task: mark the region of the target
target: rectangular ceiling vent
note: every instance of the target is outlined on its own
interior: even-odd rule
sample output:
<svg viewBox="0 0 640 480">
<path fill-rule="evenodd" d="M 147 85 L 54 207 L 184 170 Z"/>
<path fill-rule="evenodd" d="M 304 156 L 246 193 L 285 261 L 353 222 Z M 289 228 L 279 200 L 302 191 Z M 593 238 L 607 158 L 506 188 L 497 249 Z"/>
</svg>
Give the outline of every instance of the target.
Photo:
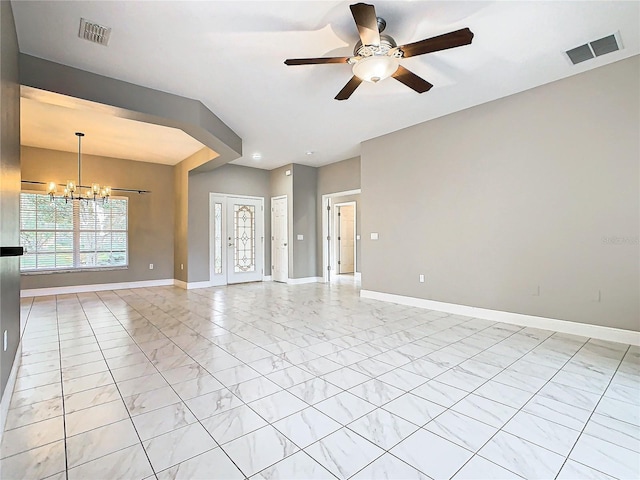
<svg viewBox="0 0 640 480">
<path fill-rule="evenodd" d="M 105 46 L 108 44 L 111 32 L 111 28 L 106 27 L 82 18 L 81 17 L 79 33 L 79 37 L 92 42 Z"/>
<path fill-rule="evenodd" d="M 571 62 L 575 65 L 590 59 L 616 51 L 621 49 L 621 43 L 619 38 L 619 34 L 614 34 L 607 36 L 572 49 L 565 52 Z"/>
</svg>

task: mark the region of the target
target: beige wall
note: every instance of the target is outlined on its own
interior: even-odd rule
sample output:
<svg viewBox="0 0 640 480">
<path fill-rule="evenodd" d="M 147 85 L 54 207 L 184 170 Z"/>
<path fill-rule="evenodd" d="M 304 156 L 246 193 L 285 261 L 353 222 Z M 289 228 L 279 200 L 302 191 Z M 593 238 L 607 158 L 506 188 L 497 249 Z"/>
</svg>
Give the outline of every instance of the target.
<svg viewBox="0 0 640 480">
<path fill-rule="evenodd" d="M 362 147 L 362 207 L 363 215 L 362 276 L 364 289 L 459 304 L 640 331 L 639 230 L 640 86 L 639 81 L 640 57 L 635 57 L 365 142 Z M 379 232 L 378 241 L 368 239 L 371 232 Z M 420 273 L 426 274 L 426 283 L 417 283 Z"/>
<path fill-rule="evenodd" d="M 172 279 L 174 274 L 174 182 L 173 167 L 164 165 L 82 154 L 82 169 L 83 183 L 88 184 L 94 181 L 119 188 L 151 190 L 150 194 L 141 195 L 134 193 L 125 194 L 129 199 L 129 267 L 125 270 L 21 275 L 21 289 L 136 281 L 162 279 Z M 65 182 L 77 176 L 77 154 L 22 146 L 21 151 L 22 180 Z M 152 262 L 154 270 L 148 269 Z"/>
</svg>

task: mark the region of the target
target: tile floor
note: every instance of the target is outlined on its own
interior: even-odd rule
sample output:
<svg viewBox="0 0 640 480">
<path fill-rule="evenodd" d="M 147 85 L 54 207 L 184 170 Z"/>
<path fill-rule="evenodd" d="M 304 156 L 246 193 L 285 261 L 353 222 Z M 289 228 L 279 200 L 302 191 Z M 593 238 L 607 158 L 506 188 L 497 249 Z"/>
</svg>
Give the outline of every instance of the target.
<svg viewBox="0 0 640 480">
<path fill-rule="evenodd" d="M 272 479 L 498 479 L 509 478 L 570 479 L 636 479 L 640 477 L 640 349 L 636 347 L 362 299 L 355 284 L 287 286 L 273 282 L 188 291 L 166 287 L 24 299 L 22 307 L 28 321 L 23 342 L 23 355 L 0 452 L 1 479 L 232 479 L 239 478 Z"/>
</svg>

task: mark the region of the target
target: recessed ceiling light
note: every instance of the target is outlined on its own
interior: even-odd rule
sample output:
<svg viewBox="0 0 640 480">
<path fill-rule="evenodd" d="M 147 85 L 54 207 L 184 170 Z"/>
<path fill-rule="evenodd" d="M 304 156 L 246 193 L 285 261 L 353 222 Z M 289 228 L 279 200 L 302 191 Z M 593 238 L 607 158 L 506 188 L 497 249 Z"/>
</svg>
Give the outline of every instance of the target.
<svg viewBox="0 0 640 480">
<path fill-rule="evenodd" d="M 313 155 L 315 153 L 312 151 L 307 151 L 305 154 L 309 156 L 309 155 Z"/>
<path fill-rule="evenodd" d="M 254 160 L 260 160 L 262 157 L 263 156 L 259 153 L 255 153 L 251 155 Z"/>
</svg>

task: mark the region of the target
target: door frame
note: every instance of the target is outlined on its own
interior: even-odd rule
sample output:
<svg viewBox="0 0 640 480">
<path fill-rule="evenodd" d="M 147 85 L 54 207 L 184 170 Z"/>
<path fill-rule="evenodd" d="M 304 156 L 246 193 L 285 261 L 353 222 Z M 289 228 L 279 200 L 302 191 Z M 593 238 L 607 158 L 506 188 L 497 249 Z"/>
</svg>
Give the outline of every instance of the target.
<svg viewBox="0 0 640 480">
<path fill-rule="evenodd" d="M 261 220 L 260 225 L 262 228 L 261 232 L 256 231 L 256 244 L 256 249 L 260 248 L 262 251 L 262 260 L 261 265 L 256 264 L 256 269 L 261 269 L 260 281 L 264 280 L 265 253 L 264 230 L 264 197 L 246 195 L 209 192 L 209 203 L 208 207 L 209 211 L 209 226 L 208 230 L 209 236 L 209 240 L 208 244 L 209 250 L 209 283 L 213 285 L 214 279 L 214 257 L 213 253 L 214 245 L 214 198 L 219 197 L 224 198 L 225 202 L 223 210 L 225 217 L 223 222 L 227 221 L 226 217 L 227 201 L 231 199 L 247 199 L 260 201 L 261 205 Z M 223 265 L 228 269 L 228 249 L 223 248 Z M 226 282 L 220 286 L 229 285 L 228 272 L 224 274 Z M 256 230 L 258 230 L 258 223 L 256 223 Z M 258 243 L 258 237 L 260 240 Z"/>
<path fill-rule="evenodd" d="M 271 197 L 271 258 L 272 262 L 271 275 L 271 280 L 275 281 L 273 271 L 274 262 L 275 254 L 275 250 L 276 246 L 274 240 L 274 231 L 275 233 L 274 224 L 274 200 L 280 200 L 285 199 L 287 208 L 286 213 L 287 217 L 286 224 L 286 242 L 287 246 L 286 265 L 287 270 L 286 273 L 286 278 L 283 282 L 287 283 L 289 278 L 289 212 L 288 210 L 289 206 L 289 202 L 287 194 L 278 196 Z"/>
<path fill-rule="evenodd" d="M 335 232 L 330 232 L 328 223 L 330 218 L 327 206 L 332 207 L 333 202 L 332 199 L 338 197 L 357 194 L 361 194 L 361 189 L 350 190 L 332 193 L 322 195 L 322 201 L 321 205 L 322 213 L 322 236 L 323 254 L 322 258 L 323 282 L 329 282 L 330 278 L 330 270 L 326 267 L 330 266 L 330 254 L 327 237 L 328 237 Z"/>
<path fill-rule="evenodd" d="M 347 202 L 335 203 L 333 206 L 337 212 L 338 207 L 353 206 L 353 244 L 354 272 L 353 270 L 354 276 L 357 271 L 357 245 L 356 241 L 357 233 L 357 201 L 349 201 Z M 334 230 L 335 234 L 333 237 L 334 240 L 333 245 L 333 249 L 336 254 L 334 260 L 336 274 L 340 274 L 338 264 L 340 253 L 340 245 L 338 239 L 338 235 L 340 232 L 340 221 L 338 215 L 334 214 Z"/>
</svg>

